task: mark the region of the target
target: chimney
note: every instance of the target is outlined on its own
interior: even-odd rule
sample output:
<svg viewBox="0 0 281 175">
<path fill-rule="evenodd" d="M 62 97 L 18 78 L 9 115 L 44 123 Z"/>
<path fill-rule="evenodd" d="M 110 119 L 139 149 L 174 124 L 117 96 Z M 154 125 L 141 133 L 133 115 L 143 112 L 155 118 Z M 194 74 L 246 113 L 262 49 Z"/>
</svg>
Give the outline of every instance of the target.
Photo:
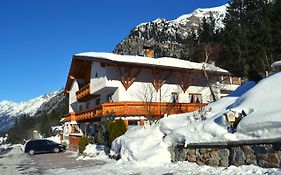
<svg viewBox="0 0 281 175">
<path fill-rule="evenodd" d="M 143 48 L 145 51 L 145 56 L 148 57 L 154 58 L 152 57 L 154 57 L 154 53 L 153 49 L 149 46 L 143 46 Z"/>
</svg>

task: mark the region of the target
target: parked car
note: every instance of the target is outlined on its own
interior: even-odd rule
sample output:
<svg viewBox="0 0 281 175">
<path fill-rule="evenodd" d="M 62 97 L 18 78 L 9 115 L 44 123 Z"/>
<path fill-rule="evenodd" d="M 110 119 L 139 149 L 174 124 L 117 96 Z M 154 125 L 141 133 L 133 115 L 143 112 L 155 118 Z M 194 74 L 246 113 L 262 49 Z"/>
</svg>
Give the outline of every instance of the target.
<svg viewBox="0 0 281 175">
<path fill-rule="evenodd" d="M 67 150 L 66 149 L 66 146 L 55 142 L 50 140 L 44 139 L 37 139 L 33 140 L 29 140 L 25 145 L 25 147 L 24 152 L 30 154 L 28 155 L 33 155 L 37 153 L 55 152 L 56 153 Z"/>
</svg>

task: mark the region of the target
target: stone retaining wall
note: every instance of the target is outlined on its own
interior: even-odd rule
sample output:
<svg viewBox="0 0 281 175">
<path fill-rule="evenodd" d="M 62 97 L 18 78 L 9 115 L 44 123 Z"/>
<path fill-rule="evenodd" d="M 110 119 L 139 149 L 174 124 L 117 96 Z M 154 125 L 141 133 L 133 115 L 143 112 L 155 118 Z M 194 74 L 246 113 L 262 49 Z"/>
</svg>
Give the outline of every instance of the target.
<svg viewBox="0 0 281 175">
<path fill-rule="evenodd" d="M 231 165 L 241 166 L 242 165 L 249 165 L 251 164 L 266 168 L 281 168 L 281 139 L 274 139 L 272 140 L 260 140 L 250 141 L 210 143 L 190 144 L 185 147 L 181 144 L 174 146 L 170 147 L 170 151 L 172 156 L 172 162 L 181 161 L 187 161 L 196 163 L 199 165 L 207 165 L 216 167 L 220 166 L 223 167 L 227 167 Z"/>
</svg>

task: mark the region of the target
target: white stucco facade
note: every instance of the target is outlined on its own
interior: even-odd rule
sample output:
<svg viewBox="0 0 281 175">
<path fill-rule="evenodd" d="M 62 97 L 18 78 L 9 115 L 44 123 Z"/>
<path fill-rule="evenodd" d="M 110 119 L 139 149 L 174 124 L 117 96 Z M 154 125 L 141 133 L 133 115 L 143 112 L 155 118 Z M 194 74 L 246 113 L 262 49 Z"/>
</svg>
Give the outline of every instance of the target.
<svg viewBox="0 0 281 175">
<path fill-rule="evenodd" d="M 120 73 L 116 67 L 106 66 L 101 66 L 101 63 L 97 62 L 92 62 L 91 69 L 90 89 L 90 93 L 96 95 L 97 97 L 89 101 L 85 102 L 80 102 L 76 101 L 76 93 L 79 89 L 78 82 L 74 80 L 70 90 L 69 97 L 69 112 L 77 112 L 82 110 L 80 109 L 85 109 L 94 107 L 99 104 L 107 102 L 131 102 L 129 101 L 138 102 L 152 101 L 155 102 L 173 102 L 175 94 L 177 97 L 176 102 L 183 103 L 187 103 L 191 102 L 191 94 L 201 94 L 202 102 L 207 104 L 211 99 L 209 87 L 191 86 L 184 92 L 183 92 L 182 88 L 178 85 L 176 80 L 177 78 L 175 73 L 171 73 L 165 84 L 162 86 L 160 90 L 156 91 L 152 83 L 153 82 L 151 74 L 148 70 L 143 70 L 137 75 L 136 79 L 132 85 L 126 90 L 121 81 Z"/>
<path fill-rule="evenodd" d="M 78 80 L 74 80 L 71 86 L 69 93 L 69 110 L 70 114 L 72 112 L 78 111 L 78 104 L 74 104 L 77 102 L 76 97 L 76 93 L 79 89 L 79 87 L 77 81 Z"/>
<path fill-rule="evenodd" d="M 71 77 L 75 77 L 75 74 L 81 77 L 80 72 L 84 72 L 82 77 L 83 79 L 75 78 L 73 81 L 69 80 L 67 84 L 67 88 L 69 91 L 69 112 L 78 112 L 92 108 L 104 103 L 109 102 L 155 102 L 198 103 L 207 103 L 212 100 L 210 90 L 202 76 L 198 76 L 196 80 L 202 81 L 206 84 L 202 85 L 198 84 L 194 85 L 193 82 L 188 82 L 193 86 L 189 86 L 184 92 L 182 88 L 182 81 L 190 81 L 184 77 L 191 73 L 194 77 L 201 73 L 204 66 L 202 63 L 197 63 L 171 58 L 149 58 L 143 57 L 118 55 L 107 53 L 83 53 L 74 55 L 74 59 L 78 60 L 72 66 L 69 75 Z M 89 82 L 91 99 L 78 102 L 76 99 L 76 92 L 88 84 Z M 209 71 L 218 75 L 225 75 L 229 73 L 227 71 L 213 65 L 207 65 L 208 71 Z M 163 83 L 164 83 L 158 91 L 154 87 L 156 80 L 164 80 Z M 220 97 L 220 86 L 215 86 L 219 88 L 214 90 L 217 96 Z M 86 67 L 89 66 L 89 71 L 84 71 L 85 65 L 84 61 L 88 61 Z M 192 72 L 191 70 L 197 70 L 197 73 Z M 229 91 L 234 90 L 231 87 Z M 183 75 L 180 73 L 188 73 Z M 212 76 L 212 78 L 216 78 L 216 76 Z M 157 75 L 159 79 L 155 78 Z M 225 91 L 229 89 L 228 87 Z"/>
</svg>

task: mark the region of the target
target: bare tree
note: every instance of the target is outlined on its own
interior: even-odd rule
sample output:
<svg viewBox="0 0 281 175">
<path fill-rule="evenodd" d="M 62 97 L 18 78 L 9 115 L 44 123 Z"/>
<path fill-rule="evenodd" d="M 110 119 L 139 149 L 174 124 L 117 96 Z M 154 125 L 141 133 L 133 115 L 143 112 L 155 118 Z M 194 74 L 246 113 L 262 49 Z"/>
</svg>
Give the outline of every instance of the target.
<svg viewBox="0 0 281 175">
<path fill-rule="evenodd" d="M 146 112 L 146 117 L 149 121 L 151 125 L 153 121 L 153 114 L 154 114 L 158 111 L 157 108 L 153 107 L 153 102 L 156 102 L 158 98 L 161 104 L 161 102 L 162 98 L 166 96 L 168 89 L 165 89 L 163 93 L 160 88 L 161 93 L 159 92 L 158 94 L 157 92 L 152 84 L 142 84 L 141 87 L 136 90 L 133 95 L 144 103 L 144 107 Z"/>
<path fill-rule="evenodd" d="M 207 73 L 207 69 L 210 64 L 208 64 L 210 61 L 215 61 L 220 49 L 219 45 L 214 43 L 209 42 L 207 43 L 203 43 L 202 46 L 203 52 L 205 59 L 204 63 L 203 64 L 202 69 L 203 71 L 208 84 L 209 90 L 210 88 L 211 95 L 214 101 L 218 100 L 217 99 L 215 95 L 214 90 L 211 84 L 211 82 Z M 212 60 L 211 59 L 212 57 Z"/>
</svg>

